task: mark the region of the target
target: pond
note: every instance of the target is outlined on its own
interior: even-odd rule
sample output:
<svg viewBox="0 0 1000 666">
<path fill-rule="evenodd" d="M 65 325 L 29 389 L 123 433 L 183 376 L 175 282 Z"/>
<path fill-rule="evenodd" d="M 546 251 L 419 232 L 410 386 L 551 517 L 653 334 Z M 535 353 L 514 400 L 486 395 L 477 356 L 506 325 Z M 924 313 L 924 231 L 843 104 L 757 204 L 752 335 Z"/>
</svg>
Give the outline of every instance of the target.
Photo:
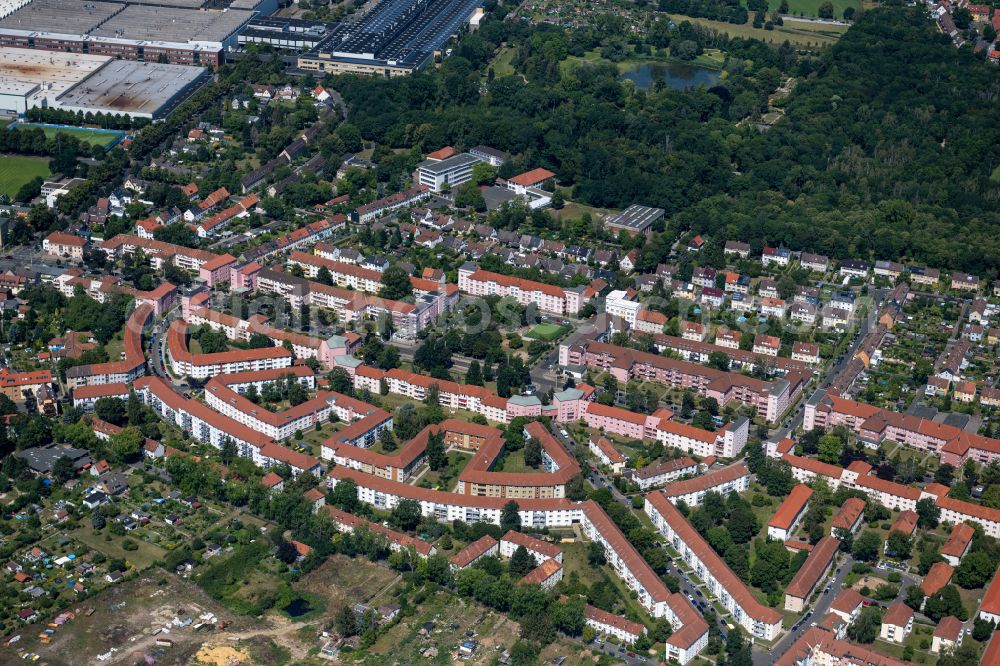
<svg viewBox="0 0 1000 666">
<path fill-rule="evenodd" d="M 692 64 L 671 61 L 650 63 L 636 63 L 621 75 L 620 80 L 632 80 L 638 88 L 645 89 L 651 87 L 654 81 L 663 79 L 669 87 L 679 90 L 694 88 L 700 86 L 711 87 L 719 81 L 721 75 L 720 71 Z"/>
<path fill-rule="evenodd" d="M 294 618 L 300 617 L 314 610 L 309 601 L 301 597 L 297 597 L 286 605 L 283 610 L 289 617 Z"/>
</svg>

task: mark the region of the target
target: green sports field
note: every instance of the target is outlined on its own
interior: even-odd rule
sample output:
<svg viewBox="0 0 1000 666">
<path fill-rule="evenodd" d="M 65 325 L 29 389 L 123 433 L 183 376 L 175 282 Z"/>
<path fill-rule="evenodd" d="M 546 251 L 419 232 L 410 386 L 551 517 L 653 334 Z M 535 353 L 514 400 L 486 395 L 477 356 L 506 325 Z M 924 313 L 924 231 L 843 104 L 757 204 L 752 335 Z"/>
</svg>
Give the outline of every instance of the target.
<svg viewBox="0 0 1000 666">
<path fill-rule="evenodd" d="M 553 341 L 562 335 L 564 331 L 564 327 L 556 324 L 542 323 L 534 327 L 527 335 L 532 338 L 547 341 Z"/>
<path fill-rule="evenodd" d="M 50 174 L 48 167 L 48 158 L 22 156 L 18 155 L 0 155 L 0 193 L 13 198 L 24 184 L 36 177 L 47 178 Z"/>
<path fill-rule="evenodd" d="M 15 129 L 41 128 L 47 138 L 52 138 L 59 134 L 74 136 L 84 143 L 106 147 L 115 141 L 119 135 L 106 132 L 85 128 L 70 128 L 52 127 L 33 125 L 18 125 Z"/>
</svg>

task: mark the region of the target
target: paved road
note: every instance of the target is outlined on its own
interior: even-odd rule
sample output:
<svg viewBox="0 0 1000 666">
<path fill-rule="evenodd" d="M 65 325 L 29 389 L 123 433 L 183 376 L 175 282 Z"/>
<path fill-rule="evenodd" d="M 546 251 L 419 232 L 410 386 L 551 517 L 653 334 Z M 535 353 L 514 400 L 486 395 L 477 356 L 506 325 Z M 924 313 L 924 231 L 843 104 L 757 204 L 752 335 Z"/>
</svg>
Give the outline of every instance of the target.
<svg viewBox="0 0 1000 666">
<path fill-rule="evenodd" d="M 65 258 L 59 258 L 43 253 L 38 246 L 16 246 L 7 249 L 0 259 L 0 272 L 15 271 L 20 271 L 26 268 L 36 272 L 53 276 L 61 275 L 67 268 L 79 265 Z"/>
<path fill-rule="evenodd" d="M 842 559 L 832 580 L 824 588 L 820 596 L 795 629 L 787 632 L 766 652 L 755 650 L 752 654 L 755 666 L 763 666 L 774 663 L 800 636 L 804 630 L 809 628 L 813 623 L 817 623 L 823 619 L 829 611 L 830 606 L 843 587 L 844 581 L 850 572 L 854 562 L 852 556 L 848 555 Z"/>
<path fill-rule="evenodd" d="M 877 321 L 879 312 L 885 301 L 888 290 L 880 289 L 875 292 L 872 306 L 866 318 L 861 321 L 856 335 L 842 355 L 839 362 L 833 363 L 823 374 L 817 388 L 825 388 L 829 386 L 854 356 Z M 798 407 L 792 417 L 778 428 L 770 432 L 769 437 L 770 441 L 778 441 L 792 433 L 802 424 L 804 413 L 804 405 L 812 391 L 811 390 L 802 394 Z"/>
</svg>

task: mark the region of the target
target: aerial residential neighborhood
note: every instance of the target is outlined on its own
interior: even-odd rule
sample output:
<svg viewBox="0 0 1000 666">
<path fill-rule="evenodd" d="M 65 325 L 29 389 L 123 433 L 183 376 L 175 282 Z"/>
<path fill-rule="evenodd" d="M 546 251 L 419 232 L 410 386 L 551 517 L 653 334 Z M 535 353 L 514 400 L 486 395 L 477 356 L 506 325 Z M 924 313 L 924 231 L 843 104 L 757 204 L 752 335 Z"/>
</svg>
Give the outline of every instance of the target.
<svg viewBox="0 0 1000 666">
<path fill-rule="evenodd" d="M 803 666 L 1000 666 L 1000 106 L 997 102 L 1000 7 L 960 2 L 528 0 L 523 2 L 259 0 L 10 0 L 0 5 L 0 664 L 216 666 L 364 664 Z"/>
</svg>

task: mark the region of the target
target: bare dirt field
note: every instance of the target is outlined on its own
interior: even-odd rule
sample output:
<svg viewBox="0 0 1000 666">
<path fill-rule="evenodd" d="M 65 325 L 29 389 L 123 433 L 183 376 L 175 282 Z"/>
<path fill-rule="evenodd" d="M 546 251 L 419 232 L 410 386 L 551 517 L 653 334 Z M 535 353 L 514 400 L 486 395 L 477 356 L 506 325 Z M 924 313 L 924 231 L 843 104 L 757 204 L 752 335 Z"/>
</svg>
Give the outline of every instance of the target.
<svg viewBox="0 0 1000 666">
<path fill-rule="evenodd" d="M 255 618 L 238 618 L 209 597 L 193 583 L 161 570 L 151 570 L 144 575 L 107 589 L 71 608 L 76 616 L 56 631 L 49 644 L 43 644 L 37 635 L 47 627 L 39 625 L 26 626 L 20 633 L 22 638 L 0 652 L 0 663 L 17 663 L 17 657 L 27 653 L 39 654 L 39 662 L 52 666 L 76 666 L 83 664 L 131 665 L 149 655 L 160 666 L 179 666 L 191 663 L 192 658 L 205 642 L 219 634 L 249 629 L 259 622 Z M 208 612 L 217 618 L 196 631 L 193 626 L 206 621 L 200 618 Z M 192 622 L 183 628 L 174 623 L 175 617 L 182 625 L 189 617 Z M 228 625 L 225 631 L 219 631 L 215 625 L 224 622 Z M 170 641 L 171 645 L 156 645 L 157 640 Z"/>
</svg>

